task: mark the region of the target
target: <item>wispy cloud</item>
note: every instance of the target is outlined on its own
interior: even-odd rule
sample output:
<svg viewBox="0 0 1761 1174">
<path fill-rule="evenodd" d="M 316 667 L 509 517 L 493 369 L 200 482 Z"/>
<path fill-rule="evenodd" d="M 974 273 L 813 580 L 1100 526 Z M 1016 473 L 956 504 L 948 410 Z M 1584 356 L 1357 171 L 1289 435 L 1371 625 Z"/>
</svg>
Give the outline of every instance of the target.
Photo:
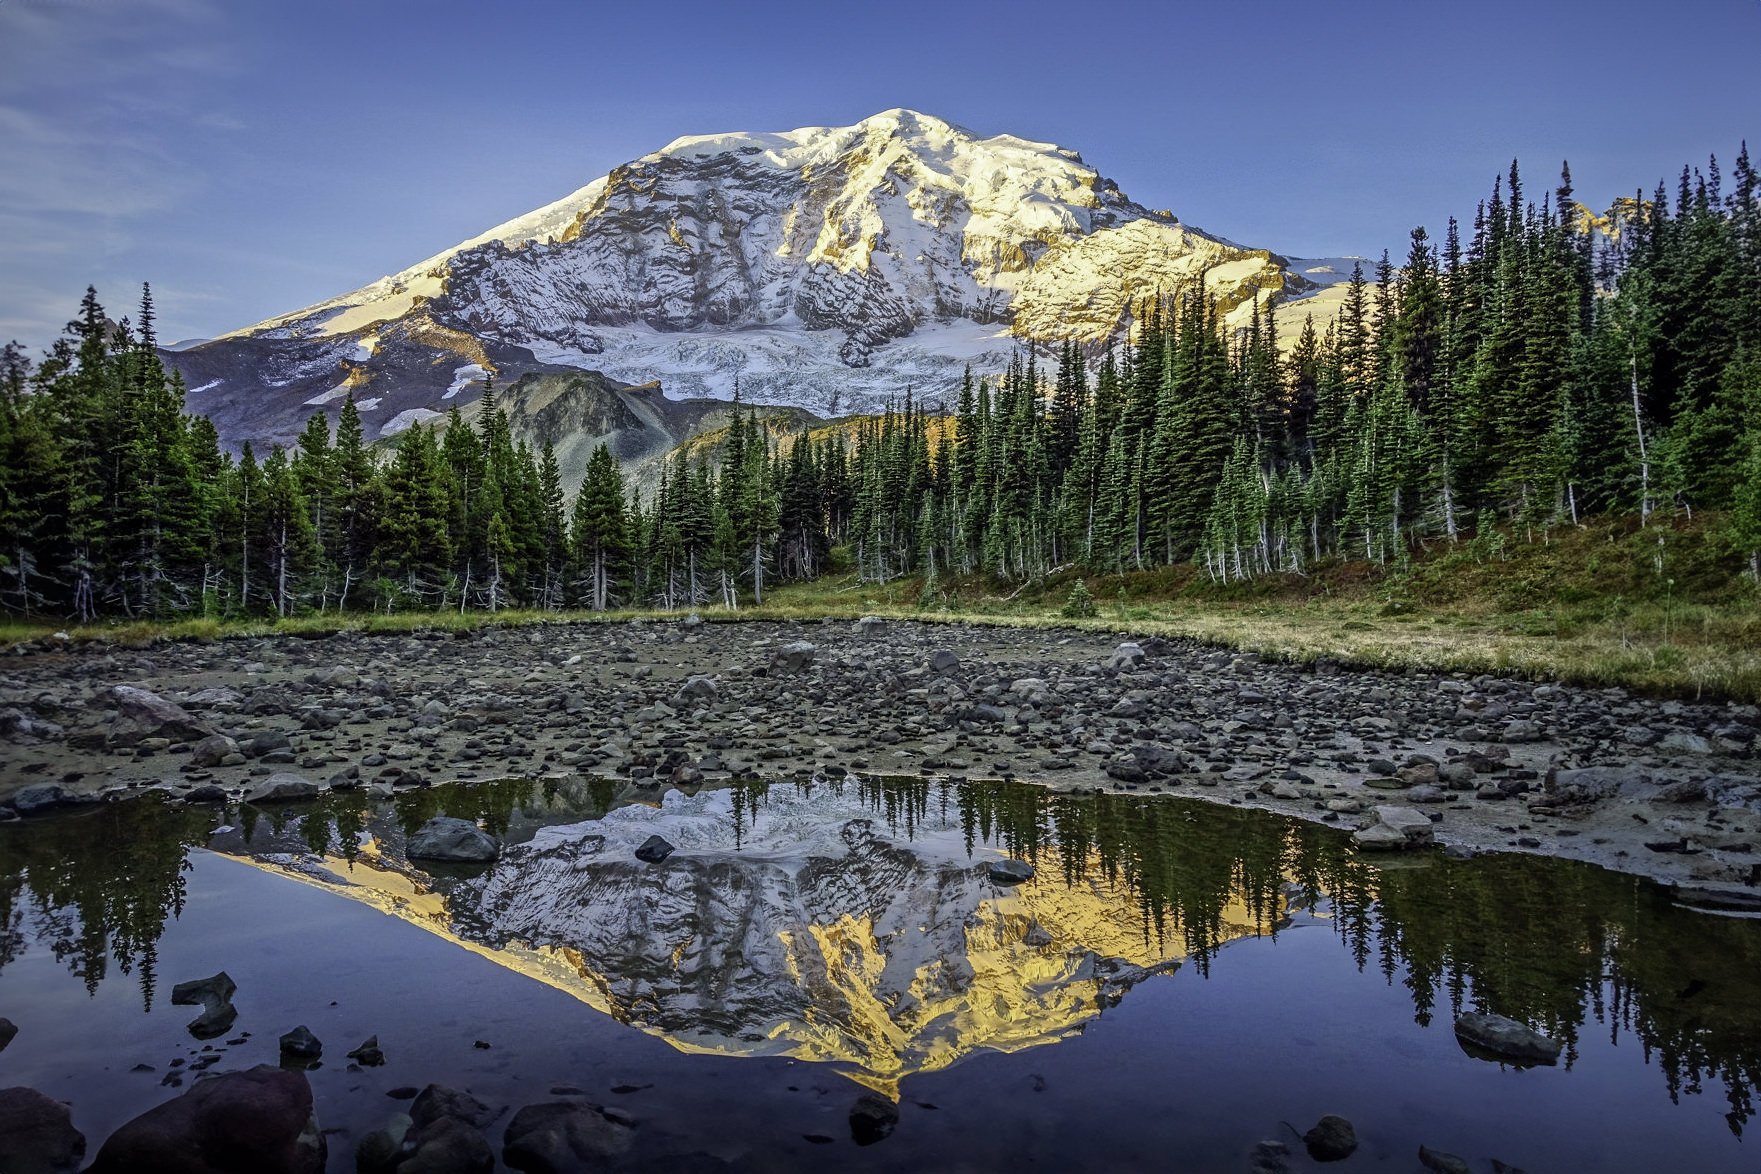
<svg viewBox="0 0 1761 1174">
<path fill-rule="evenodd" d="M 215 115 L 204 97 L 234 69 L 225 47 L 224 11 L 212 0 L 0 0 L 0 210 L 0 257 L 7 259 L 0 277 L 0 334 L 41 344 L 60 330 L 67 316 L 63 304 L 134 244 L 144 218 L 190 198 L 207 180 L 181 148 L 193 133 L 226 134 L 237 126 Z"/>
</svg>

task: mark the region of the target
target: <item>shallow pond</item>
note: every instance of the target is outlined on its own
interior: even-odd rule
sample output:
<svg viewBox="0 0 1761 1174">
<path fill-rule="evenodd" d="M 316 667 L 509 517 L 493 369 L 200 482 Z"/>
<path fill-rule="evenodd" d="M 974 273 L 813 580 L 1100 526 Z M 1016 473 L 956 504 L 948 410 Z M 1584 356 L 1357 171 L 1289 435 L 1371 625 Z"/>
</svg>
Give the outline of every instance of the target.
<svg viewBox="0 0 1761 1174">
<path fill-rule="evenodd" d="M 304 1023 L 324 1042 L 324 1062 L 310 1073 L 335 1172 L 352 1170 L 354 1142 L 404 1106 L 387 1092 L 438 1081 L 515 1108 L 575 1089 L 638 1120 L 631 1168 L 996 1170 L 1007 1168 L 1244 1170 L 1262 1138 L 1289 1143 L 1292 1169 L 1311 1168 L 1296 1134 L 1327 1112 L 1350 1118 L 1362 1143 L 1345 1168 L 1415 1169 L 1420 1144 L 1466 1157 L 1473 1169 L 1755 1171 L 1754 1093 L 1761 1076 L 1761 922 L 1684 910 L 1649 881 L 1534 856 L 1366 860 L 1331 828 L 1172 798 L 1057 794 L 1025 784 L 894 779 L 729 785 L 662 797 L 617 782 L 587 779 L 428 788 L 381 802 L 346 793 L 282 810 L 165 809 L 149 799 L 0 828 L 0 1011 L 21 1029 L 0 1057 L 0 1085 L 31 1085 L 70 1103 L 93 1152 L 115 1126 L 188 1085 L 196 1066 L 227 1070 L 276 1061 L 278 1035 Z M 1558 1066 L 1520 1069 L 1467 1055 L 1452 1034 L 1455 1013 L 1472 1008 L 1519 1018 L 1566 1044 Z M 438 812 L 476 819 L 508 844 L 497 863 L 473 870 L 407 861 L 405 837 Z M 184 1029 L 198 1009 L 168 1005 L 170 985 L 225 969 L 238 984 L 234 1031 L 205 1045 Z M 848 1114 L 865 1093 L 898 1102 L 898 1125 L 879 1143 L 856 1145 Z M 987 864 L 1008 857 L 1032 862 L 1037 876 L 1018 887 L 993 882 Z M 679 849 L 660 865 L 635 860 L 631 849 L 657 831 Z M 342 1056 L 373 1034 L 389 1062 L 363 1071 Z"/>
</svg>

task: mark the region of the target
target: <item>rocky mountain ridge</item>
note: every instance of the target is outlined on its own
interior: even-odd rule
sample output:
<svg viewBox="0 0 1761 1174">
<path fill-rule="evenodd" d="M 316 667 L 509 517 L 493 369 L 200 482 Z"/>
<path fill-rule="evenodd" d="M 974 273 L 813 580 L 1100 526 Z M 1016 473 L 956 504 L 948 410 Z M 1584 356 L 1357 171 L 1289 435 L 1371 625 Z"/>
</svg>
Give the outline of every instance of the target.
<svg viewBox="0 0 1761 1174">
<path fill-rule="evenodd" d="M 214 416 L 226 440 L 289 441 L 312 409 L 333 412 L 352 393 L 374 436 L 388 436 L 477 396 L 490 371 L 510 384 L 523 375 L 594 370 L 623 385 L 658 381 L 669 398 L 730 398 L 737 383 L 749 403 L 803 407 L 824 417 L 875 408 L 911 387 L 930 399 L 947 394 L 968 362 L 981 371 L 1001 367 L 1023 339 L 1103 341 L 1122 332 L 1142 298 L 1180 293 L 1200 283 L 1239 316 L 1261 297 L 1310 295 L 1343 276 L 1349 265 L 1302 262 L 1236 244 L 1134 202 L 1072 150 L 1004 135 L 985 137 L 913 110 L 889 110 L 851 126 L 680 138 L 547 206 L 350 293 L 185 349 L 165 353 L 190 386 L 189 408 Z"/>
</svg>

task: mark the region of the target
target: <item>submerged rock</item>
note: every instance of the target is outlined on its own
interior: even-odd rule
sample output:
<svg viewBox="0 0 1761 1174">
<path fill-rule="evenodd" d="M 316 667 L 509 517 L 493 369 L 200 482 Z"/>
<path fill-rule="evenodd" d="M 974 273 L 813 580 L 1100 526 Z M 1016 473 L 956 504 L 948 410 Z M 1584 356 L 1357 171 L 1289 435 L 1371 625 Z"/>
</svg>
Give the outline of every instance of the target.
<svg viewBox="0 0 1761 1174">
<path fill-rule="evenodd" d="M 314 1117 L 311 1087 L 302 1072 L 264 1066 L 202 1079 L 185 1093 L 123 1124 L 104 1144 L 87 1174 L 140 1174 L 144 1171 L 197 1171 L 201 1174 L 324 1174 L 327 1145 Z"/>
<path fill-rule="evenodd" d="M 564 1101 L 525 1106 L 512 1118 L 505 1132 L 502 1159 L 509 1168 L 529 1174 L 567 1174 L 572 1171 L 597 1168 L 626 1153 L 633 1143 L 634 1131 L 627 1117 L 592 1103 Z"/>
<path fill-rule="evenodd" d="M 406 856 L 411 859 L 422 859 L 446 862 L 477 863 L 495 860 L 500 854 L 500 843 L 496 838 L 483 831 L 474 822 L 447 816 L 436 816 L 425 823 L 409 840 L 406 846 Z"/>
<path fill-rule="evenodd" d="M 1341 1116 L 1329 1114 L 1323 1117 L 1302 1136 L 1309 1156 L 1319 1162 L 1339 1161 L 1348 1157 L 1359 1147 L 1353 1124 Z"/>
<path fill-rule="evenodd" d="M 86 1152 L 86 1138 L 73 1126 L 70 1107 L 29 1087 L 0 1088 L 0 1170 L 7 1174 L 59 1174 L 78 1170 Z"/>
<path fill-rule="evenodd" d="M 1418 1150 L 1418 1161 L 1424 1168 L 1437 1174 L 1472 1174 L 1472 1169 L 1468 1162 L 1454 1154 L 1433 1150 L 1421 1144 Z"/>
<path fill-rule="evenodd" d="M 237 989 L 233 980 L 223 971 L 211 977 L 179 983 L 173 989 L 170 1000 L 173 1005 L 201 1005 L 204 1009 L 202 1014 L 188 1024 L 187 1029 L 196 1039 L 211 1039 L 223 1034 L 231 1028 L 237 1017 L 237 1012 L 231 1001 Z"/>
<path fill-rule="evenodd" d="M 1454 1028 L 1458 1041 L 1469 1054 L 1484 1053 L 1503 1061 L 1525 1065 L 1535 1064 L 1554 1065 L 1563 1048 L 1561 1044 L 1517 1021 L 1496 1014 L 1466 1013 L 1456 1019 Z"/>
<path fill-rule="evenodd" d="M 0 1017 L 0 1051 L 4 1051 L 16 1036 L 19 1029 L 10 1019 Z"/>
</svg>

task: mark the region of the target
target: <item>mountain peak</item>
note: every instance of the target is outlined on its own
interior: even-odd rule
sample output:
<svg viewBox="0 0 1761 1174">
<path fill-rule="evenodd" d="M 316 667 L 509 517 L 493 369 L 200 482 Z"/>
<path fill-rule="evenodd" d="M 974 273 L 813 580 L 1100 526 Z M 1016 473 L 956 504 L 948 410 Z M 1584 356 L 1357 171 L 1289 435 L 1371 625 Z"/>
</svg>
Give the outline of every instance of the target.
<svg viewBox="0 0 1761 1174">
<path fill-rule="evenodd" d="M 207 389 L 192 408 L 210 412 L 223 397 L 238 405 L 229 438 L 289 439 L 312 407 L 333 410 L 347 394 L 392 425 L 443 411 L 495 370 L 507 384 L 523 373 L 592 370 L 629 385 L 659 380 L 669 396 L 727 398 L 738 379 L 748 403 L 801 406 L 826 416 L 874 409 L 911 386 L 928 401 L 957 387 L 963 368 L 1001 368 L 1022 340 L 1074 339 L 1097 347 L 1125 330 L 1140 299 L 1203 287 L 1226 311 L 1249 306 L 1266 291 L 1314 288 L 1273 253 L 1241 247 L 1135 203 L 1070 149 L 1004 134 L 985 137 L 935 116 L 899 106 L 848 126 L 684 136 L 545 206 L 350 294 L 243 330 L 178 357 L 189 384 Z"/>
</svg>

